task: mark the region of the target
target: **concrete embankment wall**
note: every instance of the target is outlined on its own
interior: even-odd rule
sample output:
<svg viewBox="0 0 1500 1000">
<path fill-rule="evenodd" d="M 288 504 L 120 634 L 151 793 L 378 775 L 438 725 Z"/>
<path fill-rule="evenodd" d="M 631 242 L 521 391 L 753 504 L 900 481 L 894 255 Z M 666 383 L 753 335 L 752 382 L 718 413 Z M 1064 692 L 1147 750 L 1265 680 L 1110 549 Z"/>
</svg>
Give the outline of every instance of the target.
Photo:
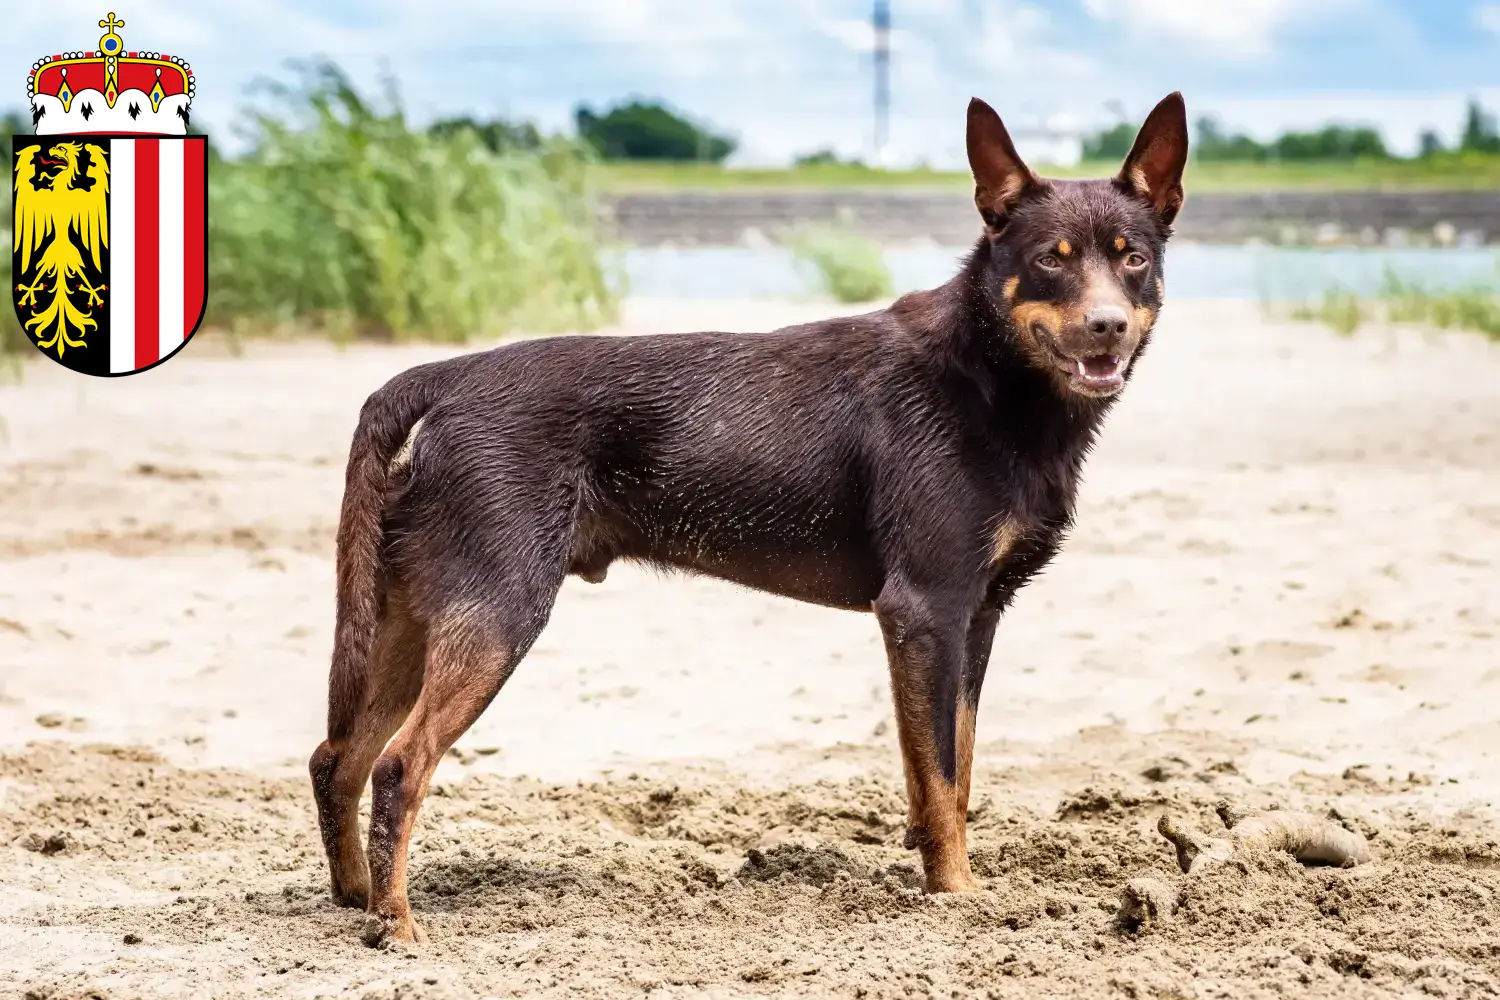
<svg viewBox="0 0 1500 1000">
<path fill-rule="evenodd" d="M 608 224 L 627 243 L 638 246 L 751 244 L 763 240 L 777 241 L 802 223 L 842 221 L 884 243 L 931 241 L 948 245 L 967 244 L 979 234 L 972 199 L 964 192 L 822 190 L 770 192 L 679 192 L 620 195 L 607 200 L 604 210 Z M 1500 244 L 1500 190 L 1424 191 L 1276 192 L 1190 195 L 1175 229 L 1181 239 L 1220 243 L 1239 243 L 1256 240 L 1278 243 L 1451 244 Z"/>
</svg>

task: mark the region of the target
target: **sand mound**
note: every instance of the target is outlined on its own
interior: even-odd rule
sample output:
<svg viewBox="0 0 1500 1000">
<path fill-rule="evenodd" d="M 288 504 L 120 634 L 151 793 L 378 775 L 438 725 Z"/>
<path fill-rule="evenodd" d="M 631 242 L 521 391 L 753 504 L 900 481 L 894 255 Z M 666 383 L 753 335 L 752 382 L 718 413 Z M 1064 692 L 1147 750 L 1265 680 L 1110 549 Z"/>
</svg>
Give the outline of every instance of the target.
<svg viewBox="0 0 1500 1000">
<path fill-rule="evenodd" d="M 665 789 L 643 779 L 565 786 L 479 775 L 439 788 L 427 805 L 415 846 L 410 898 L 433 939 L 423 950 L 375 952 L 358 943 L 358 915 L 332 906 L 303 782 L 267 779 L 231 770 L 182 771 L 147 752 L 117 747 L 40 744 L 0 760 L 6 807 L 0 827 L 0 880 L 14 891 L 2 929 L 4 973 L 37 997 L 294 993 L 371 998 L 449 998 L 522 992 L 829 993 L 840 995 L 1157 996 L 1217 981 L 1231 994 L 1355 996 L 1396 989 L 1459 997 L 1500 990 L 1500 847 L 1481 825 L 1374 812 L 1375 859 L 1355 869 L 1305 868 L 1285 854 L 1263 853 L 1187 877 L 1149 822 L 1157 806 L 1144 803 L 1059 819 L 1000 801 L 977 814 L 971 827 L 974 867 L 984 891 L 963 897 L 927 897 L 899 830 L 883 812 L 899 803 L 900 787 L 866 779 L 758 792 L 708 781 Z M 1133 923 L 1120 919 L 1120 896 L 1145 878 L 1164 887 L 1171 920 Z M 1172 809 L 1208 825 L 1219 793 L 1193 782 L 1157 790 Z M 82 970 L 67 956 L 81 947 L 93 957 Z"/>
</svg>

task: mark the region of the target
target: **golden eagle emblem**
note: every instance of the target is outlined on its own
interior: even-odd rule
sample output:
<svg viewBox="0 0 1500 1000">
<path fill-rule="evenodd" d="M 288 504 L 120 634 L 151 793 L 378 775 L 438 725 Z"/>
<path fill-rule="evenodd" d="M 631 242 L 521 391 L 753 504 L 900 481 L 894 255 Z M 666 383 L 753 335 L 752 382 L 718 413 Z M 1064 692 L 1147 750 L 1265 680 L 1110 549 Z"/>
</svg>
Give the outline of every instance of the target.
<svg viewBox="0 0 1500 1000">
<path fill-rule="evenodd" d="M 14 189 L 14 258 L 20 271 L 16 302 L 26 328 L 44 351 L 55 350 L 60 360 L 66 348 L 86 347 L 85 334 L 99 325 L 92 316 L 93 308 L 103 305 L 104 281 L 103 256 L 109 245 L 109 165 L 105 150 L 95 143 L 58 141 L 22 147 L 16 154 Z"/>
</svg>

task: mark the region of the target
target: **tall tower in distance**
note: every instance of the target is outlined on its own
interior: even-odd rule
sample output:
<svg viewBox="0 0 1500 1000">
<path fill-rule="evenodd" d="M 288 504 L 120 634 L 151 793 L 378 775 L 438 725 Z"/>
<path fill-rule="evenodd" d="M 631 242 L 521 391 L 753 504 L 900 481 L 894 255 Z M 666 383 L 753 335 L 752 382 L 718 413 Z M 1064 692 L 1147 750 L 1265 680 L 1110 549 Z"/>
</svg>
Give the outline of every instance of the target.
<svg viewBox="0 0 1500 1000">
<path fill-rule="evenodd" d="M 889 135 L 890 88 L 890 43 L 891 21 L 890 0 L 874 0 L 872 23 L 874 31 L 873 65 L 874 73 L 874 157 L 876 166 L 884 166 Z"/>
</svg>

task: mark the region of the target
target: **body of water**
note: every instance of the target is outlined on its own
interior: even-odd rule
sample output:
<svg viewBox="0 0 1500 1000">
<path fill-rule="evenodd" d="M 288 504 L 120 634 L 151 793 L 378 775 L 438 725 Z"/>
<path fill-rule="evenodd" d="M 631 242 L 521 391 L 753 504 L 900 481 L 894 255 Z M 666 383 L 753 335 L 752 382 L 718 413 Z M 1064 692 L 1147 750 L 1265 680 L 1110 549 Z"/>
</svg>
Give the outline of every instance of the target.
<svg viewBox="0 0 1500 1000">
<path fill-rule="evenodd" d="M 1434 290 L 1482 284 L 1500 286 L 1500 252 L 1485 248 L 1439 249 L 1288 248 L 1263 246 L 1223 246 L 1182 243 L 1168 248 L 1165 279 L 1173 298 L 1206 298 L 1257 301 L 1302 301 L 1321 297 L 1325 291 L 1336 288 L 1366 295 L 1377 291 L 1390 272 L 1404 281 Z M 623 256 L 631 294 L 653 297 L 719 298 L 799 298 L 816 294 L 817 280 L 783 248 L 705 247 L 676 249 L 631 247 Z M 933 247 L 890 248 L 885 253 L 898 293 L 937 286 L 953 276 L 968 247 Z"/>
</svg>

